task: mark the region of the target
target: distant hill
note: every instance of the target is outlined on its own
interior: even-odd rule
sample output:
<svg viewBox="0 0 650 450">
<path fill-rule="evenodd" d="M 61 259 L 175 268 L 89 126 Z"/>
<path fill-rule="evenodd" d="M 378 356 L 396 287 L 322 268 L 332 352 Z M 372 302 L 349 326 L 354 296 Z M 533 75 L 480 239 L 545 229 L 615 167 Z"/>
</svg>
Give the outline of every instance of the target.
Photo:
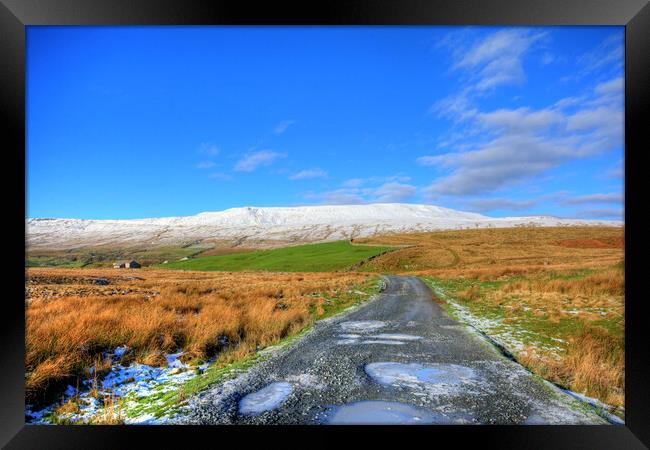
<svg viewBox="0 0 650 450">
<path fill-rule="evenodd" d="M 309 206 L 293 207 L 252 207 L 234 208 L 222 211 L 201 213 L 193 216 L 124 220 L 98 220 L 27 218 L 27 245 L 29 250 L 61 250 L 94 247 L 146 247 L 189 246 L 199 244 L 223 244 L 252 247 L 285 245 L 295 243 L 325 242 L 392 233 L 487 227 L 588 225 L 621 226 L 621 221 L 603 221 L 563 219 L 547 216 L 511 217 L 497 218 L 430 205 L 386 203 L 382 204 Z"/>
</svg>

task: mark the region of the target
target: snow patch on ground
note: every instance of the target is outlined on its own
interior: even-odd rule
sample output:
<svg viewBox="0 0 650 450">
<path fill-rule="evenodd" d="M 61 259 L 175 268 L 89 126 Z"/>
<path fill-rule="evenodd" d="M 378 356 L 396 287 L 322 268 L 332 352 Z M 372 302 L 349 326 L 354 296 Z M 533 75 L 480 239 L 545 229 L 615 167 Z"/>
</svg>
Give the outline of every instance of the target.
<svg viewBox="0 0 650 450">
<path fill-rule="evenodd" d="M 444 300 L 453 310 L 455 314 L 461 321 L 477 330 L 490 336 L 493 341 L 510 351 L 515 351 L 519 352 L 524 351 L 525 343 L 536 336 L 529 331 L 520 329 L 512 325 L 504 326 L 502 318 L 495 318 L 479 317 L 471 313 L 470 309 L 458 303 L 441 288 L 431 283 L 429 283 L 436 296 Z M 553 346 L 539 342 L 537 346 L 541 349 L 552 352 L 563 351 L 560 347 Z"/>
<path fill-rule="evenodd" d="M 604 416 L 608 421 L 614 424 L 620 425 L 624 425 L 625 423 L 622 419 L 617 416 L 608 412 L 614 408 L 603 403 L 597 399 L 590 397 L 580 393 L 565 389 L 560 389 L 565 393 L 581 401 L 586 403 L 599 410 L 600 414 Z M 623 411 L 625 409 L 620 409 Z"/>
<path fill-rule="evenodd" d="M 207 363 L 197 367 L 191 367 L 179 361 L 180 352 L 166 355 L 168 367 L 157 367 L 136 363 L 127 366 L 121 365 L 120 360 L 130 350 L 126 347 L 118 347 L 111 353 L 107 354 L 113 361 L 110 371 L 100 382 L 97 391 L 99 398 L 114 397 L 118 400 L 123 400 L 122 411 L 127 413 L 145 399 L 153 395 L 168 392 L 177 388 L 206 369 Z M 57 407 L 73 398 L 79 407 L 79 413 L 64 413 L 58 414 L 59 418 L 76 423 L 86 423 L 103 411 L 102 402 L 92 395 L 93 380 L 85 380 L 79 390 L 72 386 L 68 386 L 63 395 L 63 401 L 52 404 L 38 411 L 32 411 L 28 404 L 25 413 L 29 424 L 46 424 L 51 423 L 51 417 Z M 125 423 L 130 424 L 153 423 L 157 422 L 148 412 L 135 417 L 124 417 Z M 93 370 L 88 370 L 91 375 Z"/>
</svg>

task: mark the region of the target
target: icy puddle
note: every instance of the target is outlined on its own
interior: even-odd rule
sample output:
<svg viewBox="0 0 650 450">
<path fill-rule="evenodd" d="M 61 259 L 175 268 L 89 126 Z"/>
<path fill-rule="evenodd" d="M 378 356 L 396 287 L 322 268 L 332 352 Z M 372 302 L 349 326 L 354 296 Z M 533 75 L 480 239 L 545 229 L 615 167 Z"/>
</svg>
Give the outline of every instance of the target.
<svg viewBox="0 0 650 450">
<path fill-rule="evenodd" d="M 292 387 L 290 383 L 284 382 L 274 382 L 256 392 L 247 395 L 240 401 L 239 408 L 240 414 L 258 414 L 263 412 L 272 410 L 280 406 L 292 392 Z"/>
<path fill-rule="evenodd" d="M 451 421 L 442 415 L 429 412 L 404 403 L 381 401 L 362 401 L 340 406 L 333 408 L 326 419 L 326 423 L 331 424 L 348 425 L 359 424 L 373 425 L 384 424 L 421 424 L 444 423 L 451 423 Z"/>
<path fill-rule="evenodd" d="M 382 321 L 375 321 L 371 320 L 369 321 L 349 321 L 340 323 L 340 327 L 346 332 L 355 333 L 372 332 L 384 327 L 388 324 Z"/>
<path fill-rule="evenodd" d="M 336 344 L 342 345 L 363 344 L 401 345 L 405 345 L 405 341 L 416 341 L 422 339 L 422 337 L 413 335 L 403 334 L 388 333 L 372 334 L 373 331 L 384 326 L 375 325 L 374 321 L 368 321 L 366 322 L 347 322 L 341 325 L 347 324 L 348 327 L 357 327 L 355 331 L 360 331 L 360 328 L 364 328 L 372 333 L 368 334 L 355 334 L 347 333 L 338 335 L 339 339 Z M 376 321 L 376 323 L 384 323 Z"/>
<path fill-rule="evenodd" d="M 378 362 L 365 365 L 365 371 L 374 381 L 387 386 L 424 389 L 434 394 L 446 394 L 453 393 L 454 388 L 467 384 L 473 383 L 477 377 L 474 370 L 464 366 L 452 364 L 434 364 L 424 365 L 417 363 L 406 364 L 394 362 Z"/>
<path fill-rule="evenodd" d="M 373 335 L 374 338 L 386 340 L 386 339 L 391 340 L 400 340 L 413 341 L 422 339 L 422 337 L 420 336 L 411 335 L 403 334 L 387 334 L 383 334 Z"/>
</svg>

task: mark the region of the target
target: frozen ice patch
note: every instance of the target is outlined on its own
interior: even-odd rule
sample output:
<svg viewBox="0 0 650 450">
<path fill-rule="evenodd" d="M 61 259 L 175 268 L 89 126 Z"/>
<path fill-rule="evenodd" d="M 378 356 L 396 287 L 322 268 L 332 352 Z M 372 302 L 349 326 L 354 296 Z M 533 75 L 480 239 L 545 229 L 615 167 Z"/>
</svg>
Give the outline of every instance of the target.
<svg viewBox="0 0 650 450">
<path fill-rule="evenodd" d="M 256 392 L 246 395 L 240 402 L 238 411 L 242 414 L 258 414 L 262 412 L 272 410 L 281 405 L 292 392 L 292 385 L 286 382 L 274 382 Z"/>
<path fill-rule="evenodd" d="M 452 364 L 436 364 L 424 365 L 417 363 L 378 362 L 367 364 L 365 368 L 366 373 L 375 381 L 381 384 L 396 387 L 404 387 L 425 389 L 434 394 L 446 394 L 453 393 L 454 388 L 464 384 L 472 383 L 477 376 L 473 369 L 463 366 Z"/>
<path fill-rule="evenodd" d="M 399 345 L 404 345 L 406 341 L 415 341 L 421 339 L 421 336 L 417 336 L 405 334 L 388 333 L 372 334 L 373 331 L 386 325 L 384 322 L 374 321 L 366 321 L 364 322 L 346 322 L 340 325 L 350 328 L 354 328 L 358 332 L 365 330 L 370 332 L 364 335 L 347 333 L 338 335 L 339 339 L 336 343 L 340 345 L 361 344 Z"/>
<path fill-rule="evenodd" d="M 449 423 L 444 416 L 428 412 L 404 403 L 381 401 L 362 401 L 335 407 L 329 413 L 325 423 L 331 424 L 364 424 L 368 425 L 379 424 L 418 424 Z"/>
<path fill-rule="evenodd" d="M 404 345 L 404 342 L 392 340 L 371 339 L 367 340 L 364 340 L 359 343 L 362 344 L 374 344 L 393 345 Z"/>
<path fill-rule="evenodd" d="M 421 336 L 417 336 L 405 334 L 394 334 L 382 333 L 384 334 L 373 335 L 374 338 L 386 340 L 386 339 L 391 340 L 398 340 L 413 341 L 422 339 L 422 337 Z"/>
<path fill-rule="evenodd" d="M 372 320 L 368 321 L 353 321 L 341 322 L 340 327 L 346 332 L 358 333 L 371 332 L 377 330 L 386 326 L 386 323 L 382 321 L 375 321 Z"/>
</svg>

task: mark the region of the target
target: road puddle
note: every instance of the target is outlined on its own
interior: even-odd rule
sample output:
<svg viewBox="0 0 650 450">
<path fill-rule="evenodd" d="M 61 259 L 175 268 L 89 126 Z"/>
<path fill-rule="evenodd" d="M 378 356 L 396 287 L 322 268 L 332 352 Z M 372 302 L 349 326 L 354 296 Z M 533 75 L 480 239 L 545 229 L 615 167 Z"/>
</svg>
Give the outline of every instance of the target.
<svg viewBox="0 0 650 450">
<path fill-rule="evenodd" d="M 284 382 L 274 382 L 256 392 L 249 394 L 242 399 L 239 404 L 239 410 L 240 414 L 249 414 L 253 415 L 272 410 L 280 406 L 292 392 L 292 387 L 290 383 Z"/>
<path fill-rule="evenodd" d="M 355 334 L 347 333 L 338 335 L 339 339 L 337 342 L 338 345 L 365 344 L 396 345 L 403 345 L 407 342 L 416 341 L 422 339 L 422 337 L 413 335 L 392 333 L 386 333 L 374 334 L 371 332 L 367 334 Z M 362 329 L 373 331 L 381 327 L 372 321 L 366 322 L 349 322 L 342 324 L 349 328 L 352 327 L 358 332 Z M 384 322 L 376 322 L 380 323 Z"/>
<path fill-rule="evenodd" d="M 365 372 L 375 381 L 386 386 L 420 388 L 441 393 L 450 393 L 452 388 L 473 382 L 477 377 L 475 371 L 468 367 L 452 364 L 431 364 L 425 365 L 417 363 L 378 362 L 365 365 Z"/>
<path fill-rule="evenodd" d="M 386 326 L 386 322 L 370 320 L 371 321 L 349 321 L 340 323 L 340 327 L 342 328 L 344 332 L 358 333 L 371 332 L 375 331 Z"/>
<path fill-rule="evenodd" d="M 382 401 L 361 401 L 357 402 L 335 407 L 330 412 L 326 420 L 327 424 L 338 424 L 343 425 L 364 424 L 368 425 L 379 424 L 418 424 L 449 423 L 448 419 L 441 415 L 435 414 L 403 403 Z"/>
<path fill-rule="evenodd" d="M 381 334 L 375 335 L 372 337 L 379 339 L 397 340 L 408 341 L 414 341 L 422 339 L 422 337 L 420 336 L 411 335 L 403 334 L 393 334 L 383 333 Z"/>
</svg>

